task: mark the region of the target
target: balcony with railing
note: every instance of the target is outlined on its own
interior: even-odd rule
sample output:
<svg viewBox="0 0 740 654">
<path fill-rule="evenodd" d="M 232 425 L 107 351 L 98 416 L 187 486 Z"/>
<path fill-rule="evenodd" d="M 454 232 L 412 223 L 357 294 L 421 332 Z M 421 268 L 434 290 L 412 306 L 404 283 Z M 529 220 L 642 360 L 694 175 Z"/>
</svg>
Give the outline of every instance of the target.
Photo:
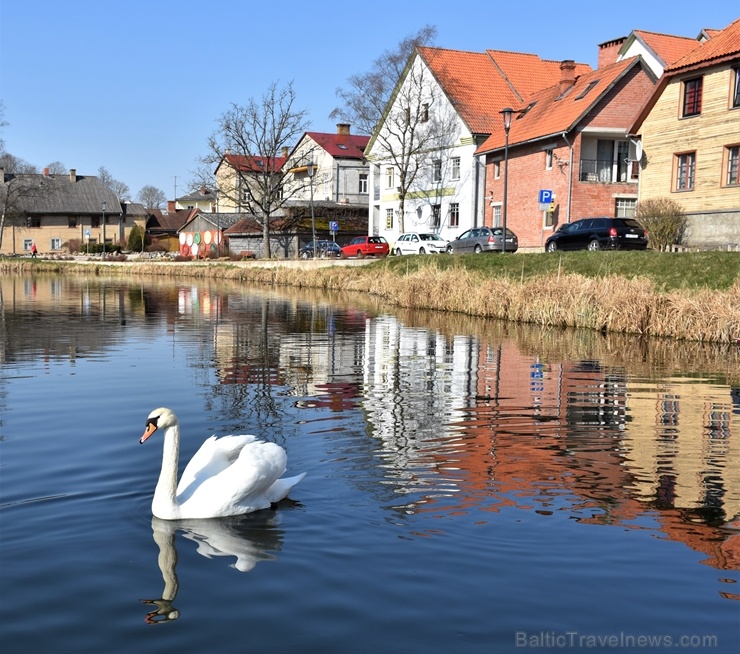
<svg viewBox="0 0 740 654">
<path fill-rule="evenodd" d="M 592 159 L 580 159 L 580 166 L 579 181 L 583 182 L 606 183 L 615 183 L 636 182 L 638 177 L 638 162 L 626 159 L 621 161 Z"/>
</svg>

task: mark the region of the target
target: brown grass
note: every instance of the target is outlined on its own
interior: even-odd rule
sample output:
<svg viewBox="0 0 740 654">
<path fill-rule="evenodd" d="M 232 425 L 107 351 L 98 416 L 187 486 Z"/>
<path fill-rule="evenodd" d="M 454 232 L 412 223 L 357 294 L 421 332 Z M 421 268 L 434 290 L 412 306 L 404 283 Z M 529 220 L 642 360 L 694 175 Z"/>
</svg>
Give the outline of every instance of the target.
<svg viewBox="0 0 740 654">
<path fill-rule="evenodd" d="M 460 267 L 441 269 L 430 265 L 403 275 L 376 267 L 336 266 L 321 268 L 219 264 L 215 263 L 133 263 L 106 265 L 57 262 L 11 262 L 0 263 L 0 270 L 10 273 L 51 272 L 66 274 L 83 274 L 227 279 L 259 284 L 313 288 L 329 291 L 354 291 L 373 295 L 388 304 L 407 309 L 418 308 L 548 326 L 582 328 L 607 333 L 639 334 L 686 340 L 733 344 L 740 338 L 740 279 L 727 291 L 681 289 L 668 292 L 658 291 L 652 282 L 644 278 L 629 279 L 618 276 L 591 278 L 575 274 L 557 274 L 525 279 L 486 276 Z"/>
</svg>

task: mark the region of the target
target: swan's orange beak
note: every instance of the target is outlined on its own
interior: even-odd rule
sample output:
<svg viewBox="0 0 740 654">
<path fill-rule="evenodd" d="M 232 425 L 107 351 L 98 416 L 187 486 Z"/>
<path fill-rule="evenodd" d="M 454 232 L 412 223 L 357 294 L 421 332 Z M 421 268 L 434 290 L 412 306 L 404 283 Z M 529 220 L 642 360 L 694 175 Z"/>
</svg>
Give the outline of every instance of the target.
<svg viewBox="0 0 740 654">
<path fill-rule="evenodd" d="M 157 429 L 156 423 L 152 421 L 147 423 L 146 428 L 144 433 L 140 439 L 140 444 L 142 444 L 151 436 L 152 436 Z"/>
</svg>

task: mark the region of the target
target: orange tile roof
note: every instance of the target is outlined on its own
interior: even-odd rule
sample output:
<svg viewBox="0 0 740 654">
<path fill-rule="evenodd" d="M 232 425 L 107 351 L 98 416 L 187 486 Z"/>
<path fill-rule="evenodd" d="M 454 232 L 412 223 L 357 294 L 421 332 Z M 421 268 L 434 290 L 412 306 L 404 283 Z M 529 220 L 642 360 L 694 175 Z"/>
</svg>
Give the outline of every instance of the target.
<svg viewBox="0 0 740 654">
<path fill-rule="evenodd" d="M 559 79 L 559 62 L 541 60 L 538 55 L 490 50 L 482 53 L 427 47 L 419 47 L 418 52 L 431 71 L 465 123 L 473 134 L 490 134 L 501 122 L 500 110 L 505 107 L 518 105 L 529 94 L 553 83 L 553 78 Z M 591 70 L 586 64 L 578 64 L 577 71 Z"/>
<path fill-rule="evenodd" d="M 739 18 L 717 34 L 666 68 L 665 73 L 670 74 L 677 73 L 684 69 L 707 65 L 713 65 L 722 61 L 740 56 L 740 18 Z"/>
<path fill-rule="evenodd" d="M 561 94 L 559 83 L 529 96 L 524 103 L 519 103 L 512 108 L 525 111 L 513 118 L 509 134 L 509 145 L 522 143 L 570 131 L 618 81 L 634 66 L 643 66 L 641 58 L 633 57 L 603 67 L 580 76 L 565 94 Z M 480 154 L 503 148 L 505 144 L 505 135 L 502 129 L 491 135 L 475 153 Z"/>
<path fill-rule="evenodd" d="M 633 34 L 640 38 L 662 61 L 666 65 L 670 65 L 690 52 L 701 44 L 697 39 L 664 34 L 639 30 L 634 30 Z"/>
<path fill-rule="evenodd" d="M 486 50 L 497 66 L 518 92 L 522 99 L 536 92 L 558 83 L 560 78 L 560 66 L 562 62 L 551 60 L 542 60 L 535 54 L 517 53 L 508 51 Z M 576 63 L 574 71 L 576 77 L 592 71 L 591 67 L 587 64 Z"/>
</svg>

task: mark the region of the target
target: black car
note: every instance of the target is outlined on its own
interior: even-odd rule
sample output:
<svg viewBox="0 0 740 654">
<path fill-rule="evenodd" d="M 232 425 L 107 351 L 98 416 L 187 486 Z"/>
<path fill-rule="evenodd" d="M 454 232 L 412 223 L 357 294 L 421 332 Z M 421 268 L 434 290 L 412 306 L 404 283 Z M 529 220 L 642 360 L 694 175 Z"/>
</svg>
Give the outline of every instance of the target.
<svg viewBox="0 0 740 654">
<path fill-rule="evenodd" d="M 633 218 L 624 218 L 596 217 L 582 219 L 574 222 L 561 225 L 547 240 L 545 244 L 546 251 L 586 249 L 590 250 L 613 249 L 647 249 L 648 239 L 647 231 Z"/>
<path fill-rule="evenodd" d="M 332 241 L 326 240 L 316 240 L 316 256 L 319 258 L 337 258 L 340 256 L 341 252 L 339 245 Z M 311 241 L 302 247 L 299 252 L 299 257 L 303 259 L 313 258 L 314 254 L 314 243 Z"/>
</svg>

